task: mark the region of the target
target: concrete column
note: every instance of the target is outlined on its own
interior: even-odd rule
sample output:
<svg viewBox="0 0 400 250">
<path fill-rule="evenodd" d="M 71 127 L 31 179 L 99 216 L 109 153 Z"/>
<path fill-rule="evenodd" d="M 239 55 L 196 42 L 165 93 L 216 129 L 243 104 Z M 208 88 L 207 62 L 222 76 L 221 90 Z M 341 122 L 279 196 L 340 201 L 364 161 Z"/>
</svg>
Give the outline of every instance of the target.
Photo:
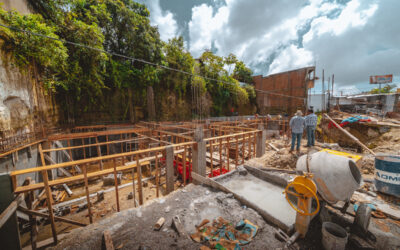
<svg viewBox="0 0 400 250">
<path fill-rule="evenodd" d="M 193 145 L 192 162 L 193 160 L 192 168 L 193 172 L 194 172 L 202 176 L 206 176 L 206 142 L 203 140 L 204 134 L 202 127 L 197 127 L 195 131 L 194 138 L 196 142 L 197 143 Z M 195 180 L 194 182 L 196 184 L 197 184 Z"/>
<path fill-rule="evenodd" d="M 261 157 L 265 154 L 266 146 L 266 130 L 264 130 L 264 128 L 262 124 L 260 124 L 258 128 L 261 132 L 260 131 L 256 139 L 256 158 Z"/>
<path fill-rule="evenodd" d="M 168 194 L 173 191 L 174 191 L 174 169 L 173 165 L 174 157 L 174 150 L 173 146 L 167 146 L 166 149 L 166 193 Z"/>
</svg>

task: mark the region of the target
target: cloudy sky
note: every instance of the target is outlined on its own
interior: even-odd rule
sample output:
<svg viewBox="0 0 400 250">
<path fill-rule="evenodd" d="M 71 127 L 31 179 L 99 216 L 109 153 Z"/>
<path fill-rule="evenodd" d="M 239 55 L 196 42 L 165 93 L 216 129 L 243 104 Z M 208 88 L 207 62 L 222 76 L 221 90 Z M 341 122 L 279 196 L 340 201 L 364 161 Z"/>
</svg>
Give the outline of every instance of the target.
<svg viewBox="0 0 400 250">
<path fill-rule="evenodd" d="M 370 90 L 369 75 L 394 74 L 394 83 L 400 83 L 400 0 L 235 0 L 141 0 L 150 10 L 152 24 L 158 26 L 162 39 L 166 41 L 170 38 L 180 35 L 184 37 L 187 49 L 197 58 L 204 50 L 210 49 L 221 57 L 233 52 L 239 59 L 244 61 L 256 74 L 266 75 L 316 64 L 317 76 L 321 77 L 324 68 L 326 78 L 335 73 L 335 91 L 343 90 L 347 92 Z M 320 91 L 321 82 L 316 82 L 316 92 Z"/>
</svg>

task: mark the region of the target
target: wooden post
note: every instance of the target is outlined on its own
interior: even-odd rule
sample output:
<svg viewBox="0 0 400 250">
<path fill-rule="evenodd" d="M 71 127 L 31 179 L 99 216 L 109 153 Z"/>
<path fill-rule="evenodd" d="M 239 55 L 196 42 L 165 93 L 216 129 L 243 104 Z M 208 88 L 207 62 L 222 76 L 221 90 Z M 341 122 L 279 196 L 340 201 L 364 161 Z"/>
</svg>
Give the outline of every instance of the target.
<svg viewBox="0 0 400 250">
<path fill-rule="evenodd" d="M 254 132 L 253 135 L 253 150 L 254 148 L 253 152 L 253 156 L 255 159 L 256 155 L 256 132 Z"/>
<path fill-rule="evenodd" d="M 121 153 L 123 153 L 123 141 L 122 143 L 123 138 L 122 134 L 120 134 L 120 138 L 121 142 L 120 145 L 121 149 Z M 122 159 L 122 161 L 123 161 L 123 160 Z"/>
<path fill-rule="evenodd" d="M 100 145 L 97 145 L 97 151 L 98 157 L 99 157 L 103 156 L 101 154 L 101 150 Z M 103 162 L 101 159 L 99 162 L 100 166 L 100 170 L 103 170 Z M 96 144 L 97 144 L 99 143 L 98 138 L 96 135 Z"/>
<path fill-rule="evenodd" d="M 135 183 L 135 168 L 132 168 L 132 177 L 133 191 L 132 190 L 133 194 L 134 207 L 136 207 L 136 198 Z M 132 159 L 133 155 L 132 157 L 131 155 L 131 161 Z"/>
<path fill-rule="evenodd" d="M 139 160 L 139 154 L 136 154 L 136 164 L 137 168 L 138 184 L 139 200 L 139 204 L 142 205 L 143 205 L 143 198 L 142 181 L 142 177 L 141 166 Z"/>
<path fill-rule="evenodd" d="M 242 164 L 244 164 L 245 156 L 245 134 L 243 134 L 242 137 L 243 141 L 242 139 Z"/>
<path fill-rule="evenodd" d="M 86 147 L 83 147 L 84 157 L 85 160 L 86 158 Z M 84 138 L 81 139 L 82 146 L 86 145 L 84 143 Z"/>
<path fill-rule="evenodd" d="M 106 147 L 107 151 L 107 155 L 109 155 L 109 145 L 107 142 Z M 109 140 L 108 135 L 106 135 L 106 142 L 110 141 Z"/>
<path fill-rule="evenodd" d="M 211 175 L 213 178 L 213 140 L 210 140 L 210 161 L 211 165 L 210 163 L 211 171 Z"/>
<path fill-rule="evenodd" d="M 29 220 L 31 227 L 30 238 L 31 236 L 31 245 L 33 250 L 35 250 L 37 246 L 36 244 L 38 231 L 36 219 L 36 216 L 34 215 L 29 215 Z M 27 206 L 28 209 L 33 210 L 33 202 L 35 198 L 34 195 L 34 191 L 30 191 L 25 197 L 25 202 Z M 33 184 L 36 182 L 29 177 L 28 177 L 24 183 L 25 186 L 25 184 L 28 185 Z"/>
<path fill-rule="evenodd" d="M 87 200 L 88 212 L 90 224 L 94 223 L 93 222 L 91 207 L 90 198 L 88 183 L 87 172 L 87 164 L 86 164 L 84 165 L 83 166 L 83 171 L 85 187 L 86 196 Z"/>
<path fill-rule="evenodd" d="M 156 188 L 156 196 L 158 199 L 159 195 L 159 177 L 160 179 L 159 168 L 158 155 L 158 151 L 156 151 L 155 154 L 155 172 L 156 182 L 155 180 Z"/>
<path fill-rule="evenodd" d="M 70 158 L 71 161 L 73 161 L 72 152 L 70 148 L 68 151 Z M 71 143 L 70 140 L 67 140 L 67 146 L 70 147 L 71 147 Z"/>
<path fill-rule="evenodd" d="M 219 149 L 220 163 L 220 173 L 222 173 L 223 162 L 222 157 L 222 139 L 219 139 Z"/>
<path fill-rule="evenodd" d="M 120 211 L 119 200 L 118 184 L 117 175 L 116 166 L 116 162 L 115 158 L 112 159 L 113 163 L 113 169 L 115 186 L 116 198 L 117 211 L 119 212 Z"/>
<path fill-rule="evenodd" d="M 248 137 L 248 159 L 252 158 L 251 157 L 251 135 L 249 132 Z"/>
<path fill-rule="evenodd" d="M 183 159 L 183 183 L 185 187 L 186 185 L 186 180 L 187 178 L 186 179 L 187 173 L 187 162 L 186 158 L 187 152 L 187 148 L 188 147 L 184 146 Z"/>
<path fill-rule="evenodd" d="M 174 169 L 173 165 L 174 155 L 174 150 L 173 146 L 166 146 L 165 151 L 165 155 L 166 155 L 165 159 L 166 165 L 166 194 L 168 194 L 174 190 Z"/>
<path fill-rule="evenodd" d="M 230 146 L 229 137 L 227 137 L 227 141 L 225 151 L 226 149 L 226 151 L 227 167 L 229 173 L 230 169 L 230 163 L 229 150 Z"/>
<path fill-rule="evenodd" d="M 54 218 L 54 214 L 52 206 L 52 194 L 50 189 L 48 175 L 47 170 L 42 170 L 42 175 L 45 188 L 46 196 L 46 202 L 48 207 L 50 220 L 54 244 L 57 244 L 58 240 L 57 239 L 57 235 Z M 43 153 L 42 146 L 41 144 L 38 145 L 42 164 L 42 166 L 46 166 Z"/>
<path fill-rule="evenodd" d="M 236 148 L 235 152 L 236 150 L 235 159 L 235 166 L 236 168 L 238 167 L 238 163 L 239 147 L 239 143 L 238 136 L 235 136 L 236 142 Z"/>
</svg>

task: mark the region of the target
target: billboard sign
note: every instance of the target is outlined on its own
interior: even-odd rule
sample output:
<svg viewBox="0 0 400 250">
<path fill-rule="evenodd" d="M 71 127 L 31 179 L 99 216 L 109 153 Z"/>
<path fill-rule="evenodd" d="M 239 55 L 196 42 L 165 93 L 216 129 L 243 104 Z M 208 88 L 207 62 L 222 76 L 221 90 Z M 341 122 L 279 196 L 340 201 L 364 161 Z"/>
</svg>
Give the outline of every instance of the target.
<svg viewBox="0 0 400 250">
<path fill-rule="evenodd" d="M 370 76 L 370 84 L 374 84 L 391 83 L 392 81 L 393 75 L 391 74 L 389 75 L 384 75 Z"/>
</svg>

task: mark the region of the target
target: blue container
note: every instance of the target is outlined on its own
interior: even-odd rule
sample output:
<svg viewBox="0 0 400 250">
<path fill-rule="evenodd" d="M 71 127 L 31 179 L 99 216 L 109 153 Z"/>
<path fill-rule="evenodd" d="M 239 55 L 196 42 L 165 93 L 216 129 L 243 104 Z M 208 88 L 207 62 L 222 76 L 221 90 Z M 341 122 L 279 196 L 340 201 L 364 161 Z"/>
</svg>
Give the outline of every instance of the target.
<svg viewBox="0 0 400 250">
<path fill-rule="evenodd" d="M 376 156 L 375 161 L 375 184 L 378 191 L 398 197 L 400 197 L 400 156 L 380 155 L 382 156 Z"/>
</svg>

